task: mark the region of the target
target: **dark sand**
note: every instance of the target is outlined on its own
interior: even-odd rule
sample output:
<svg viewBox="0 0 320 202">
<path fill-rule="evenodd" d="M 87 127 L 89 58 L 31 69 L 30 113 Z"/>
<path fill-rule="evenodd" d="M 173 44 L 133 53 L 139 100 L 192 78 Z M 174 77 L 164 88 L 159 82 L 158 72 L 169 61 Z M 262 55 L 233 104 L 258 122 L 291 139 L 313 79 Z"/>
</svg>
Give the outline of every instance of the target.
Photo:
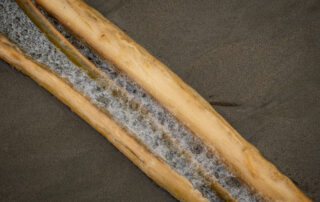
<svg viewBox="0 0 320 202">
<path fill-rule="evenodd" d="M 277 0 L 269 1 L 184 1 L 163 0 L 159 1 L 141 0 L 137 1 L 97 0 L 89 2 L 134 39 L 167 65 L 206 99 L 249 141 L 257 147 L 263 155 L 294 181 L 307 195 L 316 201 L 320 200 L 319 184 L 320 170 L 320 139 L 319 135 L 320 101 L 320 1 Z M 154 183 L 107 141 L 63 104 L 29 78 L 23 75 L 2 61 L 0 62 L 0 201 L 174 201 L 175 199 Z"/>
</svg>

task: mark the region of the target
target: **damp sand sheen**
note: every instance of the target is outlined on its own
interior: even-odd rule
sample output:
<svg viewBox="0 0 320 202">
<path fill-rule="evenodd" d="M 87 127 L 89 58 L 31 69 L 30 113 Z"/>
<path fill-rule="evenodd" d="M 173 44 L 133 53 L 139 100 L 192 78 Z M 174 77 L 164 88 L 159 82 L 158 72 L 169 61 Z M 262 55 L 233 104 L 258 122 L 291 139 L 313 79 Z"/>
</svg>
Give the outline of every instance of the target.
<svg viewBox="0 0 320 202">
<path fill-rule="evenodd" d="M 104 136 L 148 176 L 178 199 L 184 201 L 310 201 L 293 183 L 261 155 L 257 149 L 241 137 L 203 98 L 163 64 L 151 55 L 98 12 L 80 0 L 31 1 L 27 0 L 0 0 L 0 57 L 30 77 L 67 105 L 76 113 Z"/>
</svg>

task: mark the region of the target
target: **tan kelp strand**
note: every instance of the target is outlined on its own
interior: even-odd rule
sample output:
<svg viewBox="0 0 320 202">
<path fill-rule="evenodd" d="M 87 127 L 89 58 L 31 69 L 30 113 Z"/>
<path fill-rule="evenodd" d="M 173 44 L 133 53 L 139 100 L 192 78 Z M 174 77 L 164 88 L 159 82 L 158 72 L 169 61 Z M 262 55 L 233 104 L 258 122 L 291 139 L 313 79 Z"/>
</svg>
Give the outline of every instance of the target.
<svg viewBox="0 0 320 202">
<path fill-rule="evenodd" d="M 134 80 L 112 63 L 104 59 L 87 45 L 84 39 L 79 38 L 61 24 L 33 1 L 27 0 L 0 0 L 0 31 L 21 48 L 26 55 L 63 80 L 75 90 L 86 98 L 92 104 L 111 119 L 141 146 L 161 162 L 165 162 L 170 168 L 190 182 L 190 187 L 206 199 L 210 201 L 247 201 L 251 202 L 268 200 L 266 196 L 262 196 L 251 185 L 250 187 L 225 162 L 224 157 L 219 155 L 218 146 L 206 143 L 186 125 L 180 121 L 166 108 Z"/>
</svg>

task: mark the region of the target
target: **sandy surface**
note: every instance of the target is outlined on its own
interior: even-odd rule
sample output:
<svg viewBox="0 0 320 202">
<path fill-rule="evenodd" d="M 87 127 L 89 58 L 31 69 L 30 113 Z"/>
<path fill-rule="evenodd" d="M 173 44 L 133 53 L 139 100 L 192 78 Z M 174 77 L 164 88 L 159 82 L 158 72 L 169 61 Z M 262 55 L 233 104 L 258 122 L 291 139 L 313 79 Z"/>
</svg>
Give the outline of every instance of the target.
<svg viewBox="0 0 320 202">
<path fill-rule="evenodd" d="M 320 136 L 319 131 L 320 109 L 320 1 L 296 1 L 292 0 L 272 1 L 180 1 L 165 0 L 159 1 L 142 0 L 134 1 L 108 0 L 109 1 L 96 0 L 89 2 L 134 39 L 167 65 L 206 99 L 249 141 L 257 147 L 263 155 L 294 181 L 307 195 L 315 200 L 320 200 L 319 184 L 320 172 Z M 170 195 L 155 184 L 100 135 L 59 101 L 27 77 L 0 60 L 0 201 L 30 201 L 175 201 Z"/>
</svg>

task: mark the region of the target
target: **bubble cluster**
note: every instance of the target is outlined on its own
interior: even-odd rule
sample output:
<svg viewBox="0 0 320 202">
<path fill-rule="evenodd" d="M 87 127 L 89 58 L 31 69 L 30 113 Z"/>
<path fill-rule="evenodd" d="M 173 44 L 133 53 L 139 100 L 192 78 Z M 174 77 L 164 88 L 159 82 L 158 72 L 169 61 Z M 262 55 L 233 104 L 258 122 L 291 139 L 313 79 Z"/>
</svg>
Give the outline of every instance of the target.
<svg viewBox="0 0 320 202">
<path fill-rule="evenodd" d="M 42 10 L 42 12 L 51 22 L 72 44 L 110 79 L 106 79 L 107 87 L 102 87 L 97 81 L 90 77 L 73 63 L 45 37 L 16 4 L 13 0 L 2 0 L 0 3 L 0 31 L 5 34 L 23 50 L 35 60 L 46 65 L 57 74 L 71 83 L 74 88 L 86 96 L 92 103 L 106 111 L 125 128 L 171 166 L 171 168 L 189 180 L 193 186 L 201 192 L 203 196 L 211 201 L 222 201 L 211 188 L 209 182 L 215 179 L 235 198 L 240 201 L 256 201 L 260 199 L 256 195 L 251 193 L 250 189 L 246 186 L 239 183 L 235 175 L 226 168 L 213 149 L 204 144 L 201 139 L 180 122 L 162 106 L 157 101 L 135 82 L 109 62 L 104 60 L 94 52 L 90 50 L 86 44 L 69 33 L 54 19 L 48 16 L 46 12 Z"/>
</svg>

